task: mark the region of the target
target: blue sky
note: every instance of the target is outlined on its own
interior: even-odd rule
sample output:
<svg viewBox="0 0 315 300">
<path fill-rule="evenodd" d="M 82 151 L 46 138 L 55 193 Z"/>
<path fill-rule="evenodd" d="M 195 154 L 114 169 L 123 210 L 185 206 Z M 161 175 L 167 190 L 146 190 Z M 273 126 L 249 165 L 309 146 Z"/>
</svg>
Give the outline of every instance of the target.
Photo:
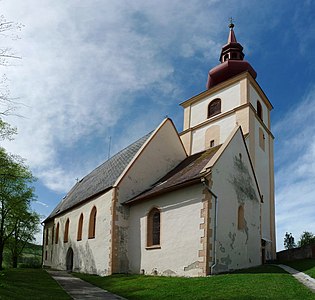
<svg viewBox="0 0 315 300">
<path fill-rule="evenodd" d="M 285 231 L 291 232 L 297 241 L 304 230 L 315 232 L 315 124 L 314 120 L 315 104 L 315 30 L 313 13 L 315 6 L 314 1 L 255 1 L 251 0 L 229 1 L 178 0 L 170 1 L 151 1 L 143 0 L 125 1 L 23 0 L 1 0 L 0 5 L 2 14 L 9 20 L 25 24 L 19 39 L 12 41 L 9 37 L 1 36 L 1 45 L 11 47 L 24 59 L 1 71 L 7 74 L 12 97 L 17 97 L 20 104 L 16 113 L 24 117 L 9 116 L 6 120 L 17 127 L 19 134 L 13 142 L 5 142 L 5 148 L 25 158 L 38 180 L 36 186 L 38 199 L 33 208 L 46 217 L 75 182 L 108 158 L 109 137 L 111 137 L 111 155 L 156 127 L 166 115 L 172 118 L 178 130 L 182 131 L 183 113 L 179 103 L 205 90 L 208 70 L 218 64 L 221 47 L 227 41 L 229 17 L 234 17 L 236 38 L 243 45 L 246 58 L 258 73 L 257 80 L 274 106 L 272 113 L 272 130 L 275 136 L 276 209 L 277 219 L 277 249 L 282 249 Z"/>
</svg>

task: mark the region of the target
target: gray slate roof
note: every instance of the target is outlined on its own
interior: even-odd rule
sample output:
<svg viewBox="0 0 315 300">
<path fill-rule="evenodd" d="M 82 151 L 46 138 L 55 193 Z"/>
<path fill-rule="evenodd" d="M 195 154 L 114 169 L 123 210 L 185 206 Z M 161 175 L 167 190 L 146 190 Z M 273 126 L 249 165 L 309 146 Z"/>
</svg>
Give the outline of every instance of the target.
<svg viewBox="0 0 315 300">
<path fill-rule="evenodd" d="M 56 207 L 44 222 L 46 222 L 50 219 L 80 203 L 94 196 L 111 188 L 141 147 L 148 139 L 152 135 L 152 131 L 138 140 L 119 152 L 99 166 L 75 184 L 69 192 Z"/>
<path fill-rule="evenodd" d="M 200 173 L 213 156 L 215 155 L 222 145 L 217 146 L 209 149 L 189 156 L 167 174 L 150 187 L 150 188 L 142 193 L 126 202 L 126 204 L 131 204 L 141 200 L 147 199 L 154 196 L 170 191 L 177 189 L 181 187 L 185 184 L 192 183 L 196 182 L 201 177 Z"/>
</svg>

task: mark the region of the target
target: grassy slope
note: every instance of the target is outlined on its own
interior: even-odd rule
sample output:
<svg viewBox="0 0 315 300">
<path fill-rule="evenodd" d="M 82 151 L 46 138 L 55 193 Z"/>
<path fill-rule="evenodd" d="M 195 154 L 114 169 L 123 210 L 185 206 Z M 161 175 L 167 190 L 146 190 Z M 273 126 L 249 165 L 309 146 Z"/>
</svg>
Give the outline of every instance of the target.
<svg viewBox="0 0 315 300">
<path fill-rule="evenodd" d="M 305 273 L 314 278 L 315 278 L 315 259 L 300 259 L 302 260 L 298 260 L 291 262 L 283 262 L 283 264 L 285 264 Z"/>
<path fill-rule="evenodd" d="M 203 278 L 154 277 L 153 276 L 127 275 L 117 275 L 106 277 L 100 277 L 91 275 L 77 274 L 75 275 L 102 288 L 125 297 L 131 300 L 148 299 L 152 300 L 159 299 L 170 299 L 174 300 L 179 299 L 192 299 L 196 300 L 203 299 L 298 299 L 315 299 L 315 295 L 291 276 L 275 266 L 264 266 L 247 270 L 240 272 Z"/>
<path fill-rule="evenodd" d="M 41 269 L 6 269 L 0 273 L 0 299 L 45 299 L 71 299 L 61 288 L 54 279 L 51 278 L 49 274 L 45 271 Z"/>
</svg>

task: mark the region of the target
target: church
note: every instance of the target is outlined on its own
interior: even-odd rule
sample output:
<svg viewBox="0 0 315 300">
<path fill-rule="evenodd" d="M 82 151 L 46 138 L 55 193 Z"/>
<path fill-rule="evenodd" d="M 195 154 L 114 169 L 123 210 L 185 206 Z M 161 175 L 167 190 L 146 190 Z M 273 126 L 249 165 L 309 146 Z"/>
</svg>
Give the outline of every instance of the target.
<svg viewBox="0 0 315 300">
<path fill-rule="evenodd" d="M 43 266 L 63 270 L 95 274 L 103 276 L 120 273 L 173 276 L 205 276 L 259 265 L 276 258 L 274 184 L 273 135 L 271 131 L 270 112 L 274 108 L 256 80 L 256 70 L 244 59 L 243 46 L 235 40 L 234 23 L 230 23 L 227 43 L 222 47 L 219 64 L 209 71 L 206 90 L 182 103 L 184 118 L 183 131 L 179 133 L 170 118 L 164 119 L 157 128 L 119 152 L 76 183 L 73 187 L 44 221 L 43 246 Z"/>
</svg>

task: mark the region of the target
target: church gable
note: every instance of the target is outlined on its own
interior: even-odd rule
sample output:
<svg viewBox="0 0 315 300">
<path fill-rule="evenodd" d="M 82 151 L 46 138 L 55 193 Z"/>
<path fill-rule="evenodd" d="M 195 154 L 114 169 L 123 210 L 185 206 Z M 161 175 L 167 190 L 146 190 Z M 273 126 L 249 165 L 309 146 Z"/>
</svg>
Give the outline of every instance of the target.
<svg viewBox="0 0 315 300">
<path fill-rule="evenodd" d="M 216 263 L 213 269 L 213 273 L 223 272 L 235 269 L 255 266 L 261 264 L 261 234 L 260 213 L 261 197 L 255 175 L 242 133 L 241 129 L 237 128 L 233 133 L 230 138 L 220 150 L 208 165 L 211 169 L 211 174 L 212 190 L 218 197 L 216 210 L 217 214 L 216 240 L 214 244 L 216 248 L 214 250 Z M 212 211 L 212 215 L 216 212 Z"/>
<path fill-rule="evenodd" d="M 142 147 L 138 154 L 134 158 L 122 174 L 117 180 L 114 186 L 119 188 L 119 202 L 123 203 L 136 196 L 148 188 L 175 167 L 187 157 L 187 155 L 172 121 L 169 119 L 165 119 L 157 129 L 153 132 L 151 136 Z"/>
</svg>

